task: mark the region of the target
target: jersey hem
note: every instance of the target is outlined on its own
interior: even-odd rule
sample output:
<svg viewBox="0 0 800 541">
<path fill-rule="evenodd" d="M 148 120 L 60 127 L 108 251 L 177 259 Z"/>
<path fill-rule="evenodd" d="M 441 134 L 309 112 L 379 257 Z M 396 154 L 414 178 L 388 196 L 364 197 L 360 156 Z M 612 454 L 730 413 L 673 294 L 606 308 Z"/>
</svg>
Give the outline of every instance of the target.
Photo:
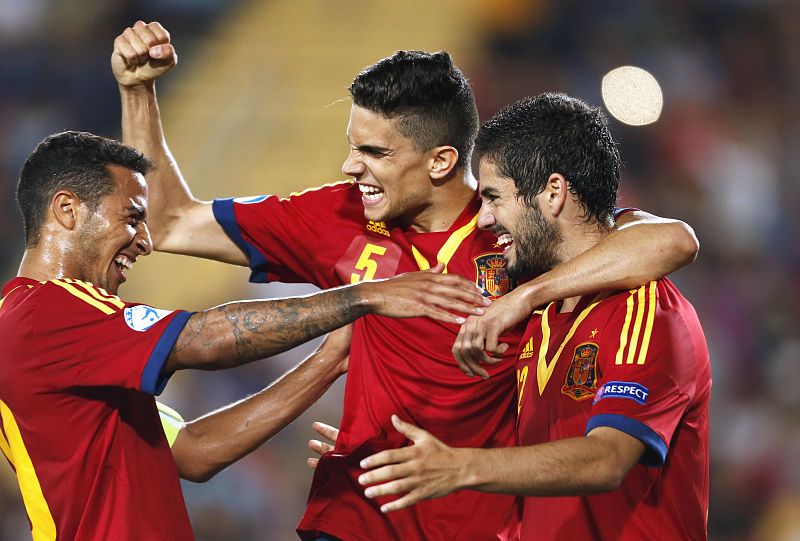
<svg viewBox="0 0 800 541">
<path fill-rule="evenodd" d="M 598 427 L 610 427 L 621 431 L 641 441 L 647 448 L 638 462 L 644 465 L 656 467 L 662 466 L 665 461 L 668 449 L 667 445 L 658 434 L 642 422 L 620 414 L 599 414 L 591 417 L 587 423 L 585 434 Z"/>
<path fill-rule="evenodd" d="M 149 357 L 142 374 L 141 389 L 144 392 L 155 395 L 161 394 L 172 374 L 162 374 L 162 369 L 168 357 L 177 338 L 191 316 L 194 312 L 178 312 L 169 323 L 159 339 Z"/>
<path fill-rule="evenodd" d="M 248 257 L 251 274 L 249 281 L 253 283 L 265 283 L 269 282 L 267 273 L 268 261 L 264 255 L 252 244 L 246 241 L 242 235 L 235 216 L 234 205 L 234 199 L 230 198 L 226 199 L 217 199 L 213 201 L 212 206 L 213 213 L 216 220 L 231 239 Z"/>
</svg>

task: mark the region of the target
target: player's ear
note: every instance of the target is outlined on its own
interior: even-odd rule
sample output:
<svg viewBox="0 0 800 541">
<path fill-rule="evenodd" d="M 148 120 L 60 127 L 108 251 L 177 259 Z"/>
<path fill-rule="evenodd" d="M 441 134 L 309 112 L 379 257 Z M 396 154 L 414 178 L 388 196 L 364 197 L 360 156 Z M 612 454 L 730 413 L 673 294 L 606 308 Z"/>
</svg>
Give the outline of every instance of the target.
<svg viewBox="0 0 800 541">
<path fill-rule="evenodd" d="M 69 230 L 74 230 L 77 224 L 79 212 L 80 200 L 76 194 L 69 190 L 59 190 L 54 195 L 50 207 L 50 213 L 54 220 L 61 228 Z"/>
<path fill-rule="evenodd" d="M 458 150 L 451 146 L 438 146 L 431 150 L 431 157 L 429 163 L 429 174 L 432 179 L 437 180 L 443 179 L 449 175 L 452 170 L 456 167 L 459 156 Z"/>
<path fill-rule="evenodd" d="M 544 201 L 546 207 L 550 212 L 553 217 L 557 217 L 563 210 L 570 195 L 567 181 L 563 175 L 559 173 L 553 173 L 548 178 L 543 191 L 545 196 Z"/>
</svg>

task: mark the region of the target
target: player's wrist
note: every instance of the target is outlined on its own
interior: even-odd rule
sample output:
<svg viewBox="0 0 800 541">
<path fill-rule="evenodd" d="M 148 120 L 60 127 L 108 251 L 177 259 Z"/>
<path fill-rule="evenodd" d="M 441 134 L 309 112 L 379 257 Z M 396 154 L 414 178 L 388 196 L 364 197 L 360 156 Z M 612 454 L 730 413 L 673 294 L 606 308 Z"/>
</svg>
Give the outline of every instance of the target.
<svg viewBox="0 0 800 541">
<path fill-rule="evenodd" d="M 128 80 L 125 79 L 121 80 L 117 80 L 120 93 L 123 98 L 141 98 L 148 99 L 155 94 L 155 81 L 151 80 L 150 81 Z"/>
<path fill-rule="evenodd" d="M 384 298 L 379 290 L 378 281 L 372 281 L 370 282 L 362 282 L 349 289 L 354 293 L 353 302 L 353 308 L 359 312 L 359 316 L 369 314 L 378 314 L 384 303 Z"/>
<path fill-rule="evenodd" d="M 452 490 L 469 489 L 477 489 L 489 482 L 485 478 L 486 465 L 485 460 L 481 460 L 479 449 L 465 448 L 455 448 L 456 458 L 456 463 L 460 465 L 460 473 L 458 477 L 457 486 Z"/>
</svg>

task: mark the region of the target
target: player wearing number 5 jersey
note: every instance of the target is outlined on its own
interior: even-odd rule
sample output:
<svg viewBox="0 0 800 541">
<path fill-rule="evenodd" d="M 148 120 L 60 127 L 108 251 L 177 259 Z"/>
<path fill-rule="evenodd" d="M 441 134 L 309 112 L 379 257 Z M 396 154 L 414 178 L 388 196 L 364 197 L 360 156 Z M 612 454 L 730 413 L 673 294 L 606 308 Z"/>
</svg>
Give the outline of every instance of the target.
<svg viewBox="0 0 800 541">
<path fill-rule="evenodd" d="M 123 100 L 123 139 L 157 161 L 151 176 L 151 224 L 156 250 L 206 257 L 253 268 L 252 281 L 300 281 L 328 287 L 388 276 L 443 263 L 448 271 L 475 281 L 487 298 L 497 299 L 524 315 L 534 306 L 561 296 L 609 288 L 637 286 L 692 261 L 697 245 L 684 223 L 656 221 L 640 214 L 626 215 L 613 235 L 577 265 L 555 270 L 535 294 L 515 298 L 500 249 L 493 235 L 475 229 L 479 204 L 470 162 L 478 121 L 473 94 L 465 78 L 446 53 L 399 52 L 365 69 L 350 86 L 353 103 L 346 135 L 351 149 L 342 171 L 353 180 L 285 198 L 272 197 L 210 203 L 193 198 L 165 144 L 153 84 L 170 66 L 163 59 L 173 52 L 168 38 L 139 22 L 116 41 L 113 63 Z M 301 535 L 308 540 L 323 536 L 348 540 L 494 540 L 510 515 L 512 499 L 507 496 L 462 492 L 387 517 L 358 486 L 359 460 L 371 452 L 405 443 L 391 428 L 390 414 L 399 410 L 426 428 L 438 431 L 451 444 L 484 447 L 513 445 L 515 373 L 509 352 L 506 362 L 488 367 L 490 379 L 467 379 L 460 372 L 450 350 L 460 328 L 413 319 L 397 325 L 383 318 L 369 317 L 354 327 L 342 425 L 335 449 L 322 458 L 315 473 L 306 514 L 300 524 Z M 502 354 L 508 345 L 496 346 L 490 338 L 487 347 Z M 486 317 L 493 321 L 498 312 L 489 305 Z"/>
<path fill-rule="evenodd" d="M 458 525 L 477 539 L 491 539 L 506 522 L 513 497 L 466 492 L 447 499 L 432 501 L 402 515 L 382 517 L 365 498 L 357 482 L 359 460 L 377 451 L 402 445 L 404 438 L 385 425 L 393 412 L 399 411 L 432 430 L 447 434 L 454 445 L 485 447 L 511 446 L 514 442 L 514 377 L 513 356 L 503 363 L 489 367 L 492 377 L 484 381 L 469 380 L 458 370 L 449 350 L 459 327 L 451 324 L 433 324 L 421 318 L 407 319 L 400 326 L 383 317 L 365 319 L 354 327 L 340 432 L 334 452 L 323 455 L 317 467 L 306 514 L 300 529 L 329 532 L 342 539 L 361 539 L 366 527 L 381 533 L 381 538 L 448 539 L 448 529 Z M 494 299 L 509 290 L 511 284 L 493 234 L 476 229 L 479 200 L 474 198 L 446 231 L 423 233 L 365 218 L 359 190 L 353 182 L 343 182 L 282 199 L 275 196 L 247 201 L 215 200 L 214 215 L 228 233 L 250 257 L 253 281 L 311 282 L 325 288 L 366 279 L 384 278 L 408 271 L 424 269 L 438 261 L 445 263 L 447 272 L 458 274 L 483 285 L 484 294 Z M 465 509 L 482 509 L 481 514 L 465 513 Z"/>
</svg>

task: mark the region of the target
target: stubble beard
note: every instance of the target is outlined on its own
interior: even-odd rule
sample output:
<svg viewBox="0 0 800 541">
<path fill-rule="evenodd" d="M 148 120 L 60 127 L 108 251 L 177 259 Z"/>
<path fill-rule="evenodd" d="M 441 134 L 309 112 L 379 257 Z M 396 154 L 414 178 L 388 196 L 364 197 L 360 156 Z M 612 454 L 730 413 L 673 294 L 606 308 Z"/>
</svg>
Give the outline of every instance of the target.
<svg viewBox="0 0 800 541">
<path fill-rule="evenodd" d="M 564 239 L 558 227 L 546 220 L 537 203 L 533 206 L 529 207 L 529 211 L 524 214 L 518 227 L 518 233 L 514 234 L 514 241 L 515 261 L 508 269 L 508 275 L 518 283 L 522 281 L 539 275 L 550 270 L 558 264 L 558 247 Z"/>
</svg>

